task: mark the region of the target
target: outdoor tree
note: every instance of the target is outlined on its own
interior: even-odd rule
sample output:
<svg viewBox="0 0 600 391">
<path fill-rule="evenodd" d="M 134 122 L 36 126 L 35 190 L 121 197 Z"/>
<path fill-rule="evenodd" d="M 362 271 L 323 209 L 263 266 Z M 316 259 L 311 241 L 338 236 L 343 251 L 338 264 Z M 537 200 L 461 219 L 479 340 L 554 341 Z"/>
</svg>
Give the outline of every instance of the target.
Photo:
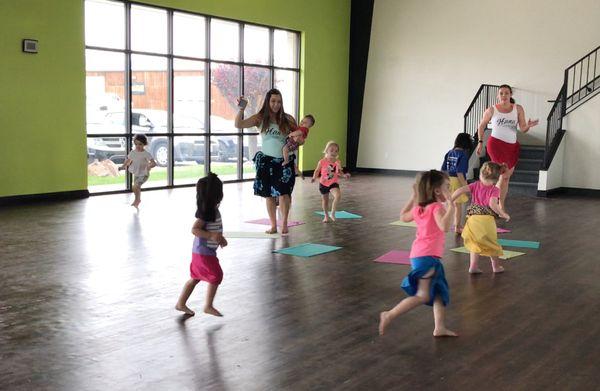
<svg viewBox="0 0 600 391">
<path fill-rule="evenodd" d="M 268 69 L 255 67 L 246 67 L 244 70 L 244 77 L 245 95 L 248 100 L 248 104 L 246 112 L 254 114 L 260 109 L 265 94 L 270 88 L 270 72 Z M 240 96 L 239 85 L 239 67 L 223 64 L 212 70 L 212 81 L 233 108 L 237 105 L 236 99 Z"/>
<path fill-rule="evenodd" d="M 244 88 L 245 96 L 248 100 L 246 111 L 250 115 L 256 113 L 262 105 L 265 94 L 270 88 L 270 70 L 256 67 L 245 67 L 244 72 Z M 237 107 L 237 99 L 240 95 L 239 86 L 239 72 L 237 67 L 224 64 L 222 64 L 211 71 L 211 77 L 214 84 L 232 107 Z M 255 154 L 258 150 L 257 139 L 256 135 L 248 138 L 248 160 L 252 159 Z"/>
</svg>

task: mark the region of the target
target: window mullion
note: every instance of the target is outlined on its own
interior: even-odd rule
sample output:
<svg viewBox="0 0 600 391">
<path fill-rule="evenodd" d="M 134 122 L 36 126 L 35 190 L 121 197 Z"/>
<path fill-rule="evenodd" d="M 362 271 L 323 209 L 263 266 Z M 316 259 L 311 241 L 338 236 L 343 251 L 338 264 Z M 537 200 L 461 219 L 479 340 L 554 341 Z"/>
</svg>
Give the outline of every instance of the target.
<svg viewBox="0 0 600 391">
<path fill-rule="evenodd" d="M 125 112 L 126 148 L 125 155 L 127 156 L 132 148 L 132 122 L 131 101 L 132 97 L 131 90 L 132 83 L 131 58 L 131 4 L 127 3 L 125 5 L 125 84 L 124 88 L 125 102 Z M 126 190 L 132 191 L 132 177 L 128 170 L 126 170 Z"/>
<path fill-rule="evenodd" d="M 173 186 L 174 182 L 174 167 L 175 163 L 174 148 L 175 141 L 173 133 L 174 133 L 173 125 L 174 121 L 174 81 L 173 58 L 173 11 L 169 10 L 167 13 L 167 70 L 167 132 L 170 136 L 167 136 L 168 142 L 169 152 L 167 168 L 167 186 Z"/>
</svg>

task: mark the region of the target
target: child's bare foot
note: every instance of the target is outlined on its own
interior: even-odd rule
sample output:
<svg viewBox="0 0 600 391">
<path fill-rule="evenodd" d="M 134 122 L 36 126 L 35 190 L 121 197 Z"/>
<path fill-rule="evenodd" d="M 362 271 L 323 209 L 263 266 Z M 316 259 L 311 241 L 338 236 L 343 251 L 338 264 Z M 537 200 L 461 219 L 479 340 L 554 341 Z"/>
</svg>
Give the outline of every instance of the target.
<svg viewBox="0 0 600 391">
<path fill-rule="evenodd" d="M 277 228 L 272 228 L 270 229 L 264 232 L 267 234 L 273 234 L 277 233 Z"/>
<path fill-rule="evenodd" d="M 289 231 L 287 226 L 283 226 L 282 229 L 282 235 L 286 235 L 289 234 Z"/>
<path fill-rule="evenodd" d="M 328 215 L 326 214 L 323 220 L 321 221 L 324 223 L 328 223 L 330 220 Z"/>
<path fill-rule="evenodd" d="M 470 274 L 480 274 L 482 273 L 481 269 L 477 268 L 470 268 L 469 271 Z"/>
<path fill-rule="evenodd" d="M 205 313 L 208 314 L 220 317 L 224 316 L 218 311 L 218 310 L 211 306 L 212 307 L 205 307 L 204 310 Z"/>
<path fill-rule="evenodd" d="M 499 267 L 493 268 L 493 272 L 496 273 L 502 273 L 504 272 L 504 268 L 501 266 L 497 266 Z"/>
<path fill-rule="evenodd" d="M 284 159 L 283 163 L 282 161 L 282 166 L 284 166 L 288 164 L 289 162 L 289 160 Z"/>
<path fill-rule="evenodd" d="M 195 312 L 188 307 L 184 304 L 182 305 L 178 303 L 175 307 L 176 310 L 181 311 L 188 315 L 193 316 L 195 315 Z"/>
<path fill-rule="evenodd" d="M 441 329 L 435 329 L 433 333 L 433 336 L 436 337 L 457 337 L 458 335 L 454 332 L 448 329 L 444 328 L 439 328 Z"/>
<path fill-rule="evenodd" d="M 333 210 L 330 215 L 331 220 L 335 222 L 336 220 L 335 213 Z"/>
<path fill-rule="evenodd" d="M 384 335 L 385 331 L 391 320 L 388 315 L 388 311 L 385 311 L 380 313 L 379 333 L 379 335 Z"/>
</svg>

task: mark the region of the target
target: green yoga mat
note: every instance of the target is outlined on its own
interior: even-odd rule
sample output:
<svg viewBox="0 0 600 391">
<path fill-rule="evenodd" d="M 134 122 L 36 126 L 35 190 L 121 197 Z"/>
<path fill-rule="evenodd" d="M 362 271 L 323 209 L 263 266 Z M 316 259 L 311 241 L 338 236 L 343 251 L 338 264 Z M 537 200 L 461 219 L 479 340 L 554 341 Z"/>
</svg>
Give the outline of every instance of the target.
<svg viewBox="0 0 600 391">
<path fill-rule="evenodd" d="M 528 248 L 535 249 L 539 249 L 540 245 L 540 243 L 539 242 L 529 241 L 515 240 L 505 239 L 498 239 L 498 243 L 502 246 L 513 247 Z"/>
<path fill-rule="evenodd" d="M 331 252 L 336 251 L 343 247 L 332 246 L 320 244 L 306 243 L 300 245 L 281 249 L 279 250 L 274 250 L 273 252 L 282 254 L 298 256 L 303 257 L 311 257 L 317 255 Z"/>
<path fill-rule="evenodd" d="M 503 250 L 503 255 L 499 257 L 502 259 L 509 259 L 523 255 L 525 255 L 525 253 L 507 250 Z M 450 250 L 456 252 L 460 253 L 464 253 L 468 254 L 469 250 L 464 247 L 458 247 Z"/>
<path fill-rule="evenodd" d="M 362 218 L 362 216 L 348 212 L 344 211 L 336 211 L 335 214 L 335 218 L 338 219 L 358 219 Z M 322 211 L 321 211 L 314 212 L 319 215 L 324 216 L 324 212 Z"/>
</svg>

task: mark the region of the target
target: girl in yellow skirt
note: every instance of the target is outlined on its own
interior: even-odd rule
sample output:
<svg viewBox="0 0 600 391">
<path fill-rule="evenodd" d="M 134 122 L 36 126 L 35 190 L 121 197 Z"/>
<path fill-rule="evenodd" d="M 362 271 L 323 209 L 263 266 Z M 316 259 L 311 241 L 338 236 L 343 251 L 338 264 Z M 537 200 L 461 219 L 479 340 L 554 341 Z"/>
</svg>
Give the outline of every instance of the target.
<svg viewBox="0 0 600 391">
<path fill-rule="evenodd" d="M 468 172 L 469 160 L 470 155 L 473 149 L 473 144 L 471 136 L 467 133 L 461 132 L 456 136 L 453 149 L 447 152 L 445 156 L 441 171 L 446 172 L 449 176 L 451 192 L 454 192 L 460 188 L 467 185 L 466 177 Z M 468 195 L 464 194 L 455 200 L 456 206 L 454 213 L 454 232 L 458 233 L 462 232 L 462 226 L 463 204 L 467 203 L 468 199 Z"/>
<path fill-rule="evenodd" d="M 471 203 L 467 210 L 467 219 L 462 234 L 465 246 L 470 252 L 470 262 L 469 273 L 478 274 L 482 272 L 478 266 L 479 255 L 490 256 L 493 273 L 500 273 L 505 270 L 500 264 L 500 257 L 503 253 L 502 247 L 498 244 L 496 223 L 495 219 L 496 215 L 508 221 L 510 217 L 499 203 L 500 189 L 497 185 L 500 175 L 507 170 L 506 165 L 486 161 L 480 169 L 480 180 L 460 188 L 453 193 L 452 201 L 467 193 L 471 192 Z"/>
</svg>

